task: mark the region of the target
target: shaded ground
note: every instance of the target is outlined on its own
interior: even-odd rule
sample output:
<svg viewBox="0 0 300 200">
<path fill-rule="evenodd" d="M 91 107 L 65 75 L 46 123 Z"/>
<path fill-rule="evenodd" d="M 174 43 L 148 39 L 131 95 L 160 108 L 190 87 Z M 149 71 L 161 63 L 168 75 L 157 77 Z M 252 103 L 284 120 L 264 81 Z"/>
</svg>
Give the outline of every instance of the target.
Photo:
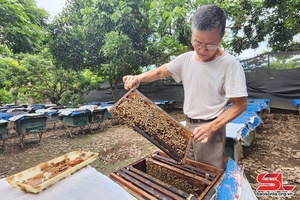
<svg viewBox="0 0 300 200">
<path fill-rule="evenodd" d="M 81 150 L 99 152 L 99 158 L 90 165 L 95 167 L 98 171 L 106 175 L 121 167 L 126 166 L 155 151 L 158 149 L 142 136 L 123 125 L 116 125 L 112 126 L 113 121 L 107 120 L 101 124 L 102 129 L 94 130 L 91 134 L 87 128 L 83 132 L 78 128 L 70 129 L 74 137 L 70 137 L 67 130 L 59 122 L 55 131 L 50 124 L 49 129 L 43 135 L 42 140 L 38 145 L 36 142 L 38 137 L 33 134 L 26 135 L 22 149 L 16 133 L 12 130 L 9 131 L 9 138 L 6 142 L 5 149 L 0 152 L 0 161 L 1 165 L 0 172 L 0 178 L 4 178 L 64 154 L 81 149 Z M 299 143 L 300 125 L 300 119 L 297 115 L 285 114 L 268 114 L 264 120 L 263 126 L 257 128 L 256 138 L 250 147 L 244 147 L 244 156 L 238 164 L 245 166 L 245 173 L 254 191 L 259 186 L 255 178 L 259 173 L 266 172 L 274 172 L 283 173 L 283 178 L 284 184 L 296 185 L 295 196 L 285 199 L 300 199 L 300 147 Z M 183 116 L 181 111 L 173 111 L 169 114 L 179 121 L 183 121 Z M 262 199 L 277 199 L 275 198 L 267 197 Z M 96 129 L 96 125 L 92 125 L 92 129 Z"/>
<path fill-rule="evenodd" d="M 293 192 L 295 193 L 293 197 L 285 198 L 266 197 L 264 198 L 260 197 L 260 199 L 291 199 L 300 200 L 300 141 L 299 137 L 300 133 L 300 119 L 298 115 L 284 114 L 268 114 L 264 120 L 264 124 L 257 129 L 256 138 L 250 147 L 243 147 L 244 153 L 244 158 L 238 163 L 245 166 L 245 173 L 254 191 L 259 185 L 256 180 L 256 176 L 261 173 L 272 172 L 283 173 L 283 185 L 295 185 L 296 187 Z"/>
</svg>

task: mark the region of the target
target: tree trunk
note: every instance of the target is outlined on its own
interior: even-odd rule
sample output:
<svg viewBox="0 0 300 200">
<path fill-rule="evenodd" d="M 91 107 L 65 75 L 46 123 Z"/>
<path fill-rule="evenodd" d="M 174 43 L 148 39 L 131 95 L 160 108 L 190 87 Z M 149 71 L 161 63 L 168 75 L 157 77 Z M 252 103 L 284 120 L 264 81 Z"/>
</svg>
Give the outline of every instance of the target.
<svg viewBox="0 0 300 200">
<path fill-rule="evenodd" d="M 118 101 L 117 92 L 117 88 L 115 84 L 112 88 L 111 86 L 111 90 L 114 102 L 117 102 Z"/>
<path fill-rule="evenodd" d="M 116 81 L 112 78 L 109 79 L 110 88 L 112 93 L 114 103 L 115 102 L 119 101 L 118 100 L 117 93 L 117 86 Z"/>
</svg>

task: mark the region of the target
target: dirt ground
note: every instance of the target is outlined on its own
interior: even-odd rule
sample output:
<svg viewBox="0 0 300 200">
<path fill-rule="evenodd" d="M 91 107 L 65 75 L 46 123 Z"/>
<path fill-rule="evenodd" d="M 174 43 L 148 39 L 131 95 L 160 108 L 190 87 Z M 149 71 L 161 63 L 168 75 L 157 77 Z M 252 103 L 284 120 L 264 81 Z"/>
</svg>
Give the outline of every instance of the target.
<svg viewBox="0 0 300 200">
<path fill-rule="evenodd" d="M 71 138 L 68 131 L 59 121 L 54 130 L 53 125 L 47 125 L 47 130 L 43 135 L 40 143 L 37 143 L 38 136 L 34 134 L 27 134 L 24 140 L 24 147 L 21 148 L 19 138 L 14 130 L 9 130 L 9 138 L 6 140 L 4 150 L 0 150 L 0 178 L 4 178 L 54 158 L 73 151 L 80 150 L 98 152 L 100 157 L 90 165 L 95 168 L 100 172 L 107 175 L 119 168 L 126 166 L 159 149 L 139 134 L 123 125 L 116 124 L 114 120 L 106 120 L 100 124 L 100 130 L 95 123 L 92 127 L 92 132 L 88 129 L 71 128 L 72 137 Z M 248 147 L 243 147 L 243 158 L 237 163 L 244 167 L 246 176 L 254 191 L 259 185 L 255 178 L 259 173 L 266 172 L 277 172 L 283 174 L 283 185 L 295 185 L 294 196 L 287 198 L 267 197 L 258 199 L 300 199 L 300 147 L 299 143 L 300 125 L 300 119 L 298 115 L 288 114 L 267 114 L 261 126 L 256 129 L 256 137 L 252 144 Z M 183 115 L 181 111 L 171 111 L 169 114 L 178 121 L 183 121 Z"/>
</svg>

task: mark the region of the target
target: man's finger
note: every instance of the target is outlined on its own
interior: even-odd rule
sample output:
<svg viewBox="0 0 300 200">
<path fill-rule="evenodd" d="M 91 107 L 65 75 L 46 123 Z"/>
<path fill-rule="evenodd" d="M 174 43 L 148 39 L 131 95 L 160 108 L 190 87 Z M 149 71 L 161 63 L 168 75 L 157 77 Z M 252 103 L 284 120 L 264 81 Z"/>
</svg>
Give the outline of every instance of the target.
<svg viewBox="0 0 300 200">
<path fill-rule="evenodd" d="M 200 140 L 201 143 L 206 143 L 208 141 L 208 137 L 206 137 Z"/>
<path fill-rule="evenodd" d="M 196 143 L 197 142 L 206 143 L 208 141 L 208 137 L 202 135 L 200 136 L 196 134 L 197 135 L 194 135 L 192 134 L 193 137 L 192 137 Z"/>
</svg>

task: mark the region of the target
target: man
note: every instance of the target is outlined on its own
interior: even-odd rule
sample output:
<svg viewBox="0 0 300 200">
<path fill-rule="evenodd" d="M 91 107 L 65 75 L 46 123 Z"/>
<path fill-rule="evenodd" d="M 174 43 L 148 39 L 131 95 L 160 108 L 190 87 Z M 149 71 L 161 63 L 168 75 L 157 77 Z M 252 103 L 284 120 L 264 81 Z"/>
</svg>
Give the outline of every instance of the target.
<svg viewBox="0 0 300 200">
<path fill-rule="evenodd" d="M 192 36 L 191 41 L 194 51 L 188 52 L 180 55 L 170 62 L 155 69 L 136 76 L 129 75 L 123 77 L 124 89 L 136 88 L 143 82 L 151 82 L 171 75 L 176 82 L 182 81 L 184 89 L 184 104 L 183 109 L 188 121 L 187 125 L 192 131 L 193 140 L 188 157 L 191 159 L 225 169 L 225 161 L 224 156 L 226 137 L 226 124 L 241 114 L 247 107 L 247 91 L 244 72 L 237 58 L 222 50 L 219 46 L 225 33 L 226 15 L 224 11 L 219 7 L 215 5 L 204 5 L 197 9 L 194 14 L 192 20 Z M 230 108 L 226 110 L 226 106 L 230 98 L 232 104 Z"/>
</svg>

